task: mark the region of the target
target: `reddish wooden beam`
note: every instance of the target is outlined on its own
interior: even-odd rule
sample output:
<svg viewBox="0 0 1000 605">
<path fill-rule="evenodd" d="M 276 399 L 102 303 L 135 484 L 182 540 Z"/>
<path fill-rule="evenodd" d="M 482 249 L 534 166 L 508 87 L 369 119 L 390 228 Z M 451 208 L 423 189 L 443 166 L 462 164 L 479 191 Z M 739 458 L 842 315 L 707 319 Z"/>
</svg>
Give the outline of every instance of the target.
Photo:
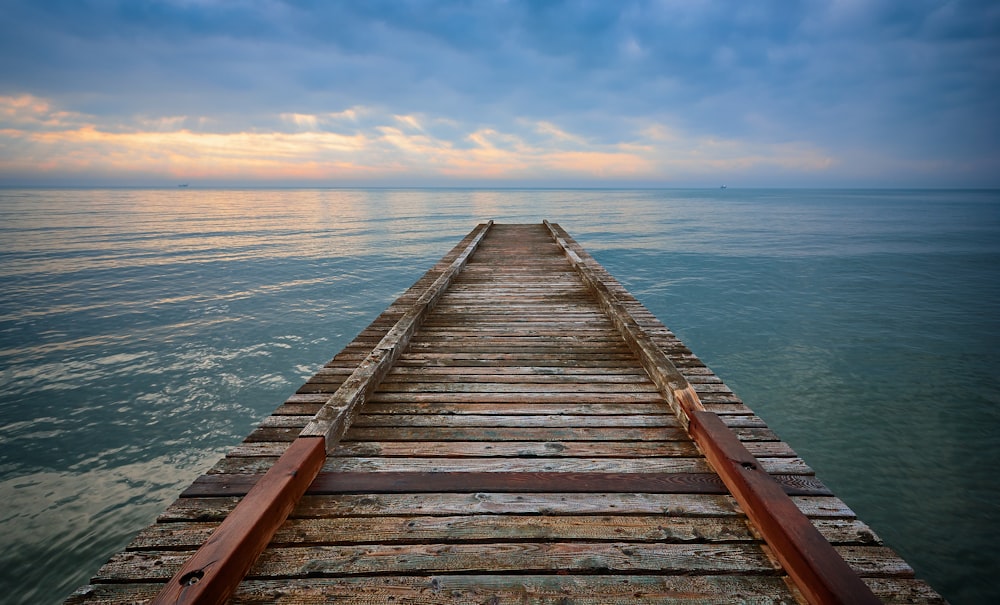
<svg viewBox="0 0 1000 605">
<path fill-rule="evenodd" d="M 300 438 L 294 442 L 219 526 L 208 539 L 171 579 L 152 602 L 156 605 L 183 604 L 213 605 L 225 603 L 321 469 L 326 457 L 324 440 L 320 438 Z"/>
<path fill-rule="evenodd" d="M 333 448 L 350 425 L 364 401 L 377 386 L 409 342 L 410 337 L 471 257 L 494 222 L 478 226 L 471 241 L 386 334 L 375 348 L 319 410 L 298 437 L 199 549 L 151 602 L 156 605 L 181 604 L 215 605 L 225 603 L 322 468 L 328 450 Z"/>
<path fill-rule="evenodd" d="M 769 475 L 761 468 L 760 464 L 716 414 L 711 412 L 697 411 L 691 414 L 689 430 L 709 461 L 773 551 L 785 570 L 810 602 L 823 604 L 846 603 L 882 603 Z"/>
<path fill-rule="evenodd" d="M 559 226 L 545 221 L 545 225 L 630 347 L 636 354 L 654 382 L 736 500 L 769 545 L 782 566 L 811 604 L 870 604 L 882 603 L 797 507 L 775 480 L 764 471 L 757 460 L 715 413 L 705 410 L 696 392 L 661 350 L 644 331 L 625 306 L 588 263 L 589 255 Z"/>
</svg>

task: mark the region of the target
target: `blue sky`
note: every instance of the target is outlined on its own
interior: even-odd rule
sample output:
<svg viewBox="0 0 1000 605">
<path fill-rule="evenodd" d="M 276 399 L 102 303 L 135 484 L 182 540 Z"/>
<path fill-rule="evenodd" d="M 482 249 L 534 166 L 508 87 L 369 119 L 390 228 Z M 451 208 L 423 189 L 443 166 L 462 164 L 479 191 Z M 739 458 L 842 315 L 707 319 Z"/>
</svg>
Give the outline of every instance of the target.
<svg viewBox="0 0 1000 605">
<path fill-rule="evenodd" d="M 1000 3 L 993 1 L 894 0 L 730 1 L 705 0 L 529 2 L 511 0 L 347 2 L 191 0 L 0 1 L 0 184 L 170 184 L 594 186 L 807 186 L 1000 187 Z"/>
</svg>

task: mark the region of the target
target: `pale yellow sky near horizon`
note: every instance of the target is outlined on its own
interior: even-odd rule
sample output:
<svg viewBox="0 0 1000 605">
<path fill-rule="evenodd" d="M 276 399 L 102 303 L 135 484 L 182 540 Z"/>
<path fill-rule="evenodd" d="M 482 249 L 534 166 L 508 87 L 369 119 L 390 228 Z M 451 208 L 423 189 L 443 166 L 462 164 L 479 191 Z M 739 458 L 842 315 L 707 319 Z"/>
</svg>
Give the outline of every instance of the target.
<svg viewBox="0 0 1000 605">
<path fill-rule="evenodd" d="M 211 120 L 190 116 L 110 119 L 62 109 L 46 98 L 23 95 L 0 97 L 0 177 L 47 179 L 77 177 L 119 179 L 290 181 L 313 182 L 449 179 L 510 181 L 551 178 L 622 181 L 669 181 L 675 177 L 712 179 L 759 169 L 822 173 L 837 161 L 806 142 L 789 142 L 770 145 L 687 135 L 662 124 L 636 120 L 634 130 L 612 143 L 590 141 L 551 122 L 524 123 L 531 138 L 486 127 L 449 122 L 450 129 L 463 133 L 455 140 L 434 135 L 430 127 L 449 118 L 423 115 L 380 114 L 377 109 L 360 107 L 329 114 L 284 114 L 274 116 L 282 128 L 249 128 L 237 131 L 212 130 Z"/>
</svg>

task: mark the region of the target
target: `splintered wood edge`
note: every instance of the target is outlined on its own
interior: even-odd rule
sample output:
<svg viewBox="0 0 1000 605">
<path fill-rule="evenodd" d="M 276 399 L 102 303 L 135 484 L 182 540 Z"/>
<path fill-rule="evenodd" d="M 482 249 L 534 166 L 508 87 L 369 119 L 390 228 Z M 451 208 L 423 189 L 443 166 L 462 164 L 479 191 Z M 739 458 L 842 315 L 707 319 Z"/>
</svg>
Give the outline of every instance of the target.
<svg viewBox="0 0 1000 605">
<path fill-rule="evenodd" d="M 465 266 L 493 224 L 492 220 L 477 227 L 478 232 L 463 251 L 425 291 L 378 343 L 371 352 L 326 402 L 300 434 L 301 437 L 324 437 L 328 454 L 334 449 L 356 416 L 365 400 L 374 391 L 407 346 L 413 334 L 444 292 Z"/>
<path fill-rule="evenodd" d="M 680 420 L 768 544 L 797 587 L 811 603 L 882 603 L 767 473 L 756 459 L 714 412 L 706 411 L 693 388 L 662 351 L 648 336 L 625 306 L 573 247 L 568 240 L 573 239 L 560 227 L 545 220 L 544 224 L 576 270 L 637 356 Z"/>
</svg>

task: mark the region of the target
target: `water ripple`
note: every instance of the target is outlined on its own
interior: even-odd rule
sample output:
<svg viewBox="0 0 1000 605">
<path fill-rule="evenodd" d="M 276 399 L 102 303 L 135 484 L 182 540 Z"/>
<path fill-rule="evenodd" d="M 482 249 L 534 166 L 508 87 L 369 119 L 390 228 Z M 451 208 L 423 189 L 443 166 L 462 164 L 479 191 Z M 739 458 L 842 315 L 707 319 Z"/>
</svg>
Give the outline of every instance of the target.
<svg viewBox="0 0 1000 605">
<path fill-rule="evenodd" d="M 673 329 L 819 471 L 821 477 L 954 603 L 996 601 L 999 483 L 990 470 L 1000 451 L 1000 210 L 998 192 L 726 190 L 686 191 L 540 190 L 64 190 L 0 190 L 0 497 L 9 505 L 0 512 L 0 593 L 19 603 L 58 602 L 90 575 L 226 449 L 242 438 L 476 224 L 490 217 L 500 222 L 558 221 Z"/>
</svg>

